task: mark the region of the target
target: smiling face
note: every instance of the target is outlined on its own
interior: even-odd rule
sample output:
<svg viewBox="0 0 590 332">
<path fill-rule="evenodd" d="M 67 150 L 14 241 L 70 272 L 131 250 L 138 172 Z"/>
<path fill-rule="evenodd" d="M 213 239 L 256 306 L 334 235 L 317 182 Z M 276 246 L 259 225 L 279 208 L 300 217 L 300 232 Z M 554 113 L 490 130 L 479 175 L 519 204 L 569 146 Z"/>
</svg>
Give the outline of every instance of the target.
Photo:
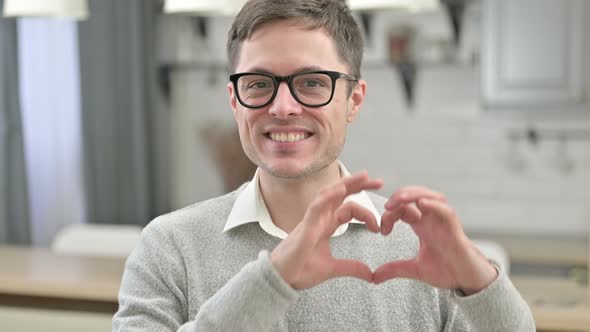
<svg viewBox="0 0 590 332">
<path fill-rule="evenodd" d="M 286 83 L 281 83 L 274 101 L 261 109 L 244 108 L 237 100 L 232 83 L 228 84 L 231 105 L 239 129 L 240 139 L 246 155 L 264 171 L 274 176 L 284 178 L 301 178 L 315 173 L 336 162 L 345 142 L 347 124 L 353 121 L 364 99 L 366 84 L 363 80 L 358 82 L 349 97 L 347 93 L 348 82 L 344 79 L 337 79 L 335 87 L 334 97 L 328 105 L 316 108 L 304 107 L 293 98 Z M 243 42 L 236 67 L 236 72 L 260 72 L 283 76 L 311 70 L 327 70 L 349 73 L 349 69 L 339 56 L 330 37 L 322 30 L 309 30 L 298 20 L 284 20 L 261 25 L 250 37 Z"/>
</svg>

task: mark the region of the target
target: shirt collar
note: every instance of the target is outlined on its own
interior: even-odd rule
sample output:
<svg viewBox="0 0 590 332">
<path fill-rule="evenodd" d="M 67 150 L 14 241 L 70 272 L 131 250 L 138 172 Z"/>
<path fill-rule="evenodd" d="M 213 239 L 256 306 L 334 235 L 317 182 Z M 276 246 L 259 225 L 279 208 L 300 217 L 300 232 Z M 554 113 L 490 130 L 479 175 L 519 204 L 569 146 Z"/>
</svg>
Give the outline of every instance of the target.
<svg viewBox="0 0 590 332">
<path fill-rule="evenodd" d="M 238 196 L 235 202 L 225 225 L 223 232 L 248 223 L 257 222 L 264 231 L 271 235 L 283 239 L 289 235 L 273 223 L 261 193 L 259 185 L 259 169 L 257 169 L 252 180 L 246 186 Z M 371 211 L 380 226 L 380 215 L 365 191 L 361 191 L 360 193 L 354 194 L 347 197 L 344 201 L 352 201 Z M 340 226 L 332 236 L 338 236 L 344 233 L 348 227 L 348 223 Z M 351 175 L 342 163 L 338 162 L 342 176 L 347 177 Z M 363 224 L 363 222 L 353 219 L 349 222 Z"/>
</svg>

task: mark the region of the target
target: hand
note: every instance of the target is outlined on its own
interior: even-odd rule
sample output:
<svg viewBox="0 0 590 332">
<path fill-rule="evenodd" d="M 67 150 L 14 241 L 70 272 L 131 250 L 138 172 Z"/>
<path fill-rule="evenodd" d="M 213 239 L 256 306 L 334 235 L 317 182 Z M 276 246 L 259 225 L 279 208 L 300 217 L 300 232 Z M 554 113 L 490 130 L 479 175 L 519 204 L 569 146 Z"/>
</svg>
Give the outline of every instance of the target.
<svg viewBox="0 0 590 332">
<path fill-rule="evenodd" d="M 370 179 L 365 171 L 343 179 L 336 184 L 322 191 L 312 202 L 306 212 L 302 221 L 271 253 L 271 261 L 286 282 L 296 289 L 304 289 L 313 287 L 331 278 L 347 276 L 359 278 L 371 283 L 373 275 L 372 270 L 364 263 L 353 260 L 337 259 L 332 256 L 329 239 L 339 226 L 348 222 L 353 218 L 365 222 L 369 230 L 373 232 L 379 232 L 379 227 L 372 213 L 368 210 L 353 202 L 342 203 L 347 196 L 365 190 L 373 190 L 381 188 L 383 184 L 381 180 Z"/>
<path fill-rule="evenodd" d="M 452 208 L 448 206 L 445 196 L 424 187 L 405 187 L 393 194 L 385 206 L 386 210 L 381 219 L 381 230 L 383 235 L 388 235 L 392 230 L 395 223 L 400 219 L 410 225 L 418 237 L 420 244 L 417 256 L 413 259 L 390 262 L 379 267 L 374 273 L 373 282 L 377 284 L 392 278 L 409 278 L 422 281 L 436 287 L 450 289 L 460 289 L 467 295 L 475 293 L 485 288 L 497 278 L 497 271 L 484 256 L 470 241 L 465 234 L 458 218 Z"/>
</svg>

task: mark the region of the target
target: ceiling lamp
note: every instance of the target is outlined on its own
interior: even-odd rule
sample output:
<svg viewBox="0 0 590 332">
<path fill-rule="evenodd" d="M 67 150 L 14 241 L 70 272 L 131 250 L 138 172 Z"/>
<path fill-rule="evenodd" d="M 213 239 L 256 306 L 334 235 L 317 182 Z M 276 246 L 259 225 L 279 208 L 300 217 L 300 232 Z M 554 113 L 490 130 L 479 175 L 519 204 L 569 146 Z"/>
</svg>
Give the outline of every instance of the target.
<svg viewBox="0 0 590 332">
<path fill-rule="evenodd" d="M 439 9 L 439 0 L 348 0 L 349 7 L 353 10 L 366 10 L 389 9 L 405 9 L 411 11 L 421 11 L 434 10 Z"/>
<path fill-rule="evenodd" d="M 88 18 L 88 7 L 87 0 L 14 0 L 5 0 L 3 14 L 8 17 L 22 16 L 63 17 L 67 17 L 82 20 Z"/>
<path fill-rule="evenodd" d="M 231 16 L 236 15 L 247 0 L 165 0 L 164 12 L 171 14 L 179 14 L 205 16 Z"/>
</svg>

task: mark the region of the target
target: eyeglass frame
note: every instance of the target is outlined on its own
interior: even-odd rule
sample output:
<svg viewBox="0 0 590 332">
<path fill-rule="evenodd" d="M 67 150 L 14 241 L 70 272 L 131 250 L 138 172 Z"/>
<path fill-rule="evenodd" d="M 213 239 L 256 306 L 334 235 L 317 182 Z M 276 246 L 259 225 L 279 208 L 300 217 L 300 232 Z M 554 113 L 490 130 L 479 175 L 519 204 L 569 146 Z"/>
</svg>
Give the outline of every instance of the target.
<svg viewBox="0 0 590 332">
<path fill-rule="evenodd" d="M 306 107 L 316 108 L 325 106 L 329 104 L 333 98 L 336 85 L 336 81 L 340 78 L 344 78 L 349 81 L 358 82 L 359 79 L 347 74 L 335 71 L 329 71 L 321 70 L 319 71 L 308 71 L 285 76 L 274 75 L 268 73 L 250 72 L 236 73 L 229 75 L 229 79 L 233 84 L 237 99 L 242 106 L 252 109 L 257 109 L 265 107 L 272 103 L 277 95 L 280 83 L 284 82 L 286 83 L 293 98 L 300 104 Z M 294 78 L 308 74 L 326 74 L 332 79 L 332 87 L 329 99 L 324 103 L 316 105 L 308 104 L 302 102 L 294 91 L 293 82 Z M 238 85 L 238 81 L 242 76 L 255 75 L 265 76 L 271 78 L 275 84 L 274 86 L 273 93 L 269 101 L 262 105 L 253 107 L 246 104 L 240 97 Z"/>
</svg>

